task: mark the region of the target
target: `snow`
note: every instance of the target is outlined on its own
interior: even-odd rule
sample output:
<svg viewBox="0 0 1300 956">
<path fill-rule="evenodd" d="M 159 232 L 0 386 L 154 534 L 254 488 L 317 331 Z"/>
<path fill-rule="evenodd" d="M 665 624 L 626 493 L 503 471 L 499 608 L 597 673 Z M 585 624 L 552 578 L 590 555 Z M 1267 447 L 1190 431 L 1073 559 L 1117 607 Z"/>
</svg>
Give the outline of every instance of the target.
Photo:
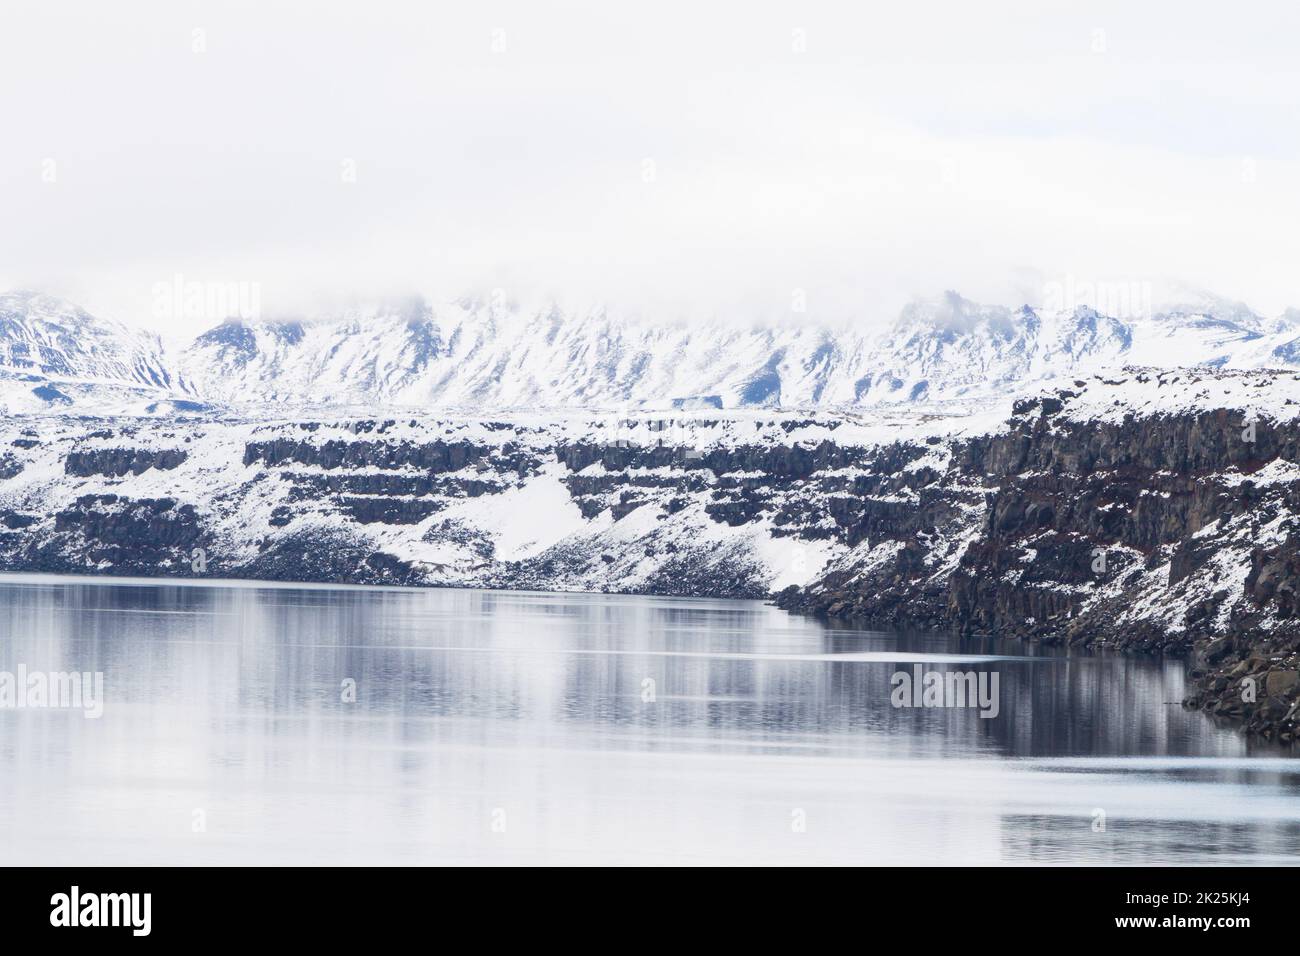
<svg viewBox="0 0 1300 956">
<path fill-rule="evenodd" d="M 704 419 L 718 407 L 850 410 L 866 406 L 908 417 L 925 410 L 947 420 L 999 411 L 1013 395 L 1126 366 L 1260 368 L 1300 366 L 1300 328 L 1293 313 L 1267 320 L 1240 304 L 1194 291 L 1156 314 L 1121 319 L 1084 308 L 1062 310 L 977 304 L 954 293 L 909 305 L 892 325 L 872 319 L 844 328 L 791 323 L 746 326 L 695 324 L 596 309 L 569 312 L 550 302 L 521 305 L 464 300 L 436 303 L 415 299 L 375 303 L 294 322 L 254 319 L 225 322 L 176 352 L 154 336 L 88 314 L 71 303 L 33 293 L 0 294 L 0 401 L 12 414 L 36 414 L 77 408 L 117 414 L 172 416 L 210 411 L 283 417 L 299 406 L 320 410 L 406 413 L 592 409 L 616 421 L 621 413 L 653 412 L 672 429 L 676 416 Z M 804 437 L 814 442 L 830 437 L 819 424 L 810 424 Z M 34 349 L 44 358 L 37 368 L 30 362 Z"/>
<path fill-rule="evenodd" d="M 1163 369 L 1128 367 L 1091 376 L 1079 387 L 1070 386 L 1080 393 L 1068 403 L 1063 415 L 1072 420 L 1117 423 L 1129 416 L 1151 416 L 1208 412 L 1226 409 L 1240 413 L 1234 424 L 1244 430 L 1248 424 L 1291 421 L 1300 416 L 1300 373 L 1283 370 L 1266 370 L 1238 372 L 1221 372 L 1211 369 Z"/>
<path fill-rule="evenodd" d="M 438 513 L 437 518 L 460 520 L 490 536 L 496 547 L 496 558 L 503 560 L 520 560 L 535 555 L 583 529 L 585 521 L 560 479 L 565 469 L 558 463 L 549 463 L 541 474 L 499 494 L 464 501 Z"/>
</svg>

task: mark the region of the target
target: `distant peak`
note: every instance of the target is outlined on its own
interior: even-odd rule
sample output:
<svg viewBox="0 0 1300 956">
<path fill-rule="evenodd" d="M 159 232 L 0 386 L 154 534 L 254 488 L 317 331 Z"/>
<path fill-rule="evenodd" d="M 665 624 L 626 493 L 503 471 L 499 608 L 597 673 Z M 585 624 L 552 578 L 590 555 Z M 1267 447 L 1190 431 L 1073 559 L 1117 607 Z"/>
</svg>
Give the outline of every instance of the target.
<svg viewBox="0 0 1300 956">
<path fill-rule="evenodd" d="M 986 305 L 971 301 L 952 290 L 947 290 L 940 297 L 932 299 L 919 298 L 911 301 L 903 308 L 896 324 L 897 329 L 914 327 L 931 328 L 947 332 L 962 333 L 970 331 L 981 322 L 991 321 L 1006 322 L 1014 314 L 1004 306 Z M 1026 315 L 1022 309 L 1019 315 Z"/>
</svg>

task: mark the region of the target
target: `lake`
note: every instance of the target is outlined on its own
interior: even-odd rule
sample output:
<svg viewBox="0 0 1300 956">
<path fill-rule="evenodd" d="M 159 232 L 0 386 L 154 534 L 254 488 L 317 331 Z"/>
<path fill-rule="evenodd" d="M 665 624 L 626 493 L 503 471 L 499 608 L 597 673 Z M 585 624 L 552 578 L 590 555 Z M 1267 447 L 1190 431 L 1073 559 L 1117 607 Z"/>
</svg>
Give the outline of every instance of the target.
<svg viewBox="0 0 1300 956">
<path fill-rule="evenodd" d="M 144 581 L 0 575 L 0 673 L 103 673 L 101 716 L 82 708 L 11 704 L 0 711 L 0 860 L 8 864 L 816 864 L 1291 863 L 1300 855 L 1300 763 L 1284 748 L 1253 742 L 1177 704 L 1185 692 L 1182 662 L 1050 651 L 988 640 L 833 628 L 756 602 L 599 595 Z M 930 673 L 983 675 L 997 708 L 931 706 L 899 688 Z"/>
</svg>

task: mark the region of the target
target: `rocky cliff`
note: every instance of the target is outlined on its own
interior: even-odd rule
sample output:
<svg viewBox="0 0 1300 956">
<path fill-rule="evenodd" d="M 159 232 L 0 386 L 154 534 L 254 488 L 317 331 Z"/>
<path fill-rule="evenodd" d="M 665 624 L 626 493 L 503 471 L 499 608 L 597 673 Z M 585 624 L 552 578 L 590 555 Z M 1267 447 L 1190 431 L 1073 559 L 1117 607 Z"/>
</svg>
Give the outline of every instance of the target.
<svg viewBox="0 0 1300 956">
<path fill-rule="evenodd" d="M 114 421 L 48 417 L 8 420 L 0 434 L 0 570 L 228 577 L 352 583 L 518 587 L 695 595 L 765 597 L 789 583 L 804 584 L 834 555 L 852 547 L 851 510 L 844 504 L 893 481 L 887 476 L 928 452 L 925 445 L 881 441 L 896 425 L 773 413 L 701 418 L 645 415 L 639 417 L 464 420 L 440 418 L 250 421 L 205 418 Z"/>
<path fill-rule="evenodd" d="M 1078 381 L 1075 388 L 1017 403 L 1004 430 L 951 443 L 947 469 L 918 473 L 915 492 L 923 506 L 901 510 L 882 523 L 869 508 L 861 521 L 868 547 L 846 556 L 810 587 L 785 589 L 777 603 L 792 610 L 890 623 L 919 623 L 1045 642 L 1096 645 L 1188 656 L 1196 690 L 1187 703 L 1244 722 L 1248 730 L 1290 741 L 1297 733 L 1300 624 L 1296 617 L 1297 532 L 1300 501 L 1299 380 L 1292 374 L 1227 375 L 1205 371 L 1152 372 L 1129 370 L 1117 377 Z"/>
</svg>

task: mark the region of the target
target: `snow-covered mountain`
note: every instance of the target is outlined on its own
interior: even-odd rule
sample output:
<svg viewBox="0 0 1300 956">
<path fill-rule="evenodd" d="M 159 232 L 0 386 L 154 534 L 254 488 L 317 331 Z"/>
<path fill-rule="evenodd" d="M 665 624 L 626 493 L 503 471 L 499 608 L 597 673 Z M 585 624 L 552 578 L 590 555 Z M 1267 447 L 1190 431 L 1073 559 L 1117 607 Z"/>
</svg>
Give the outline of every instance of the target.
<svg viewBox="0 0 1300 956">
<path fill-rule="evenodd" d="M 951 292 L 936 300 L 914 302 L 886 329 L 780 325 L 752 327 L 666 323 L 614 316 L 603 310 L 571 315 L 552 305 L 538 310 L 499 309 L 469 299 L 435 308 L 421 301 L 382 305 L 315 322 L 231 321 L 201 336 L 182 356 L 182 375 L 209 399 L 225 402 L 356 404 L 462 408 L 684 406 L 809 408 L 1002 396 L 1041 381 L 1122 364 L 1236 366 L 1292 365 L 1300 361 L 1300 333 L 1291 314 L 1272 323 L 1234 304 L 1209 303 L 1196 312 L 1182 307 L 1142 320 L 1120 320 L 1084 307 L 1056 313 L 975 304 Z"/>
<path fill-rule="evenodd" d="M 116 322 L 95 317 L 70 302 L 36 292 L 20 291 L 0 294 L 0 405 L 12 413 L 107 402 L 126 404 L 136 402 L 155 403 L 173 396 L 182 400 L 187 390 L 179 381 L 159 337 Z"/>
<path fill-rule="evenodd" d="M 855 399 L 868 402 L 941 399 L 1000 394 L 1049 377 L 1072 374 L 1089 367 L 1124 363 L 1133 342 L 1132 326 L 1083 307 L 1062 314 L 1041 314 L 1028 306 L 1015 310 L 974 304 L 951 292 L 938 301 L 911 303 L 884 337 L 869 348 L 863 376 L 855 384 Z"/>
<path fill-rule="evenodd" d="M 381 302 L 307 320 L 231 319 L 207 331 L 178 353 L 167 354 L 156 337 L 91 316 L 71 303 L 29 292 L 0 296 L 0 397 L 12 412 L 95 404 L 121 411 L 160 412 L 217 406 L 249 408 L 355 406 L 425 409 L 752 407 L 811 408 L 997 398 L 1052 380 L 1128 364 L 1158 367 L 1203 365 L 1240 368 L 1300 366 L 1300 313 L 1265 319 L 1242 304 L 1199 294 L 1140 319 L 1116 318 L 1085 307 L 1056 311 L 981 305 L 951 293 L 908 305 L 893 324 L 835 327 L 791 323 L 750 326 L 659 321 L 597 309 L 575 313 L 551 304 L 530 308 L 466 299 L 437 305 L 418 299 Z"/>
<path fill-rule="evenodd" d="M 573 315 L 551 305 L 537 310 L 498 309 L 477 301 L 465 300 L 434 308 L 424 302 L 385 303 L 316 322 L 231 321 L 201 336 L 182 356 L 184 375 L 212 398 L 269 402 L 345 404 L 378 403 L 417 407 L 613 407 L 635 403 L 700 403 L 718 405 L 805 405 L 825 403 L 827 385 L 845 385 L 831 400 L 852 401 L 852 384 L 837 382 L 844 348 L 857 351 L 859 340 L 851 336 L 840 342 L 826 330 L 811 328 L 740 329 L 728 326 L 702 327 L 615 317 L 602 310 Z"/>
</svg>

